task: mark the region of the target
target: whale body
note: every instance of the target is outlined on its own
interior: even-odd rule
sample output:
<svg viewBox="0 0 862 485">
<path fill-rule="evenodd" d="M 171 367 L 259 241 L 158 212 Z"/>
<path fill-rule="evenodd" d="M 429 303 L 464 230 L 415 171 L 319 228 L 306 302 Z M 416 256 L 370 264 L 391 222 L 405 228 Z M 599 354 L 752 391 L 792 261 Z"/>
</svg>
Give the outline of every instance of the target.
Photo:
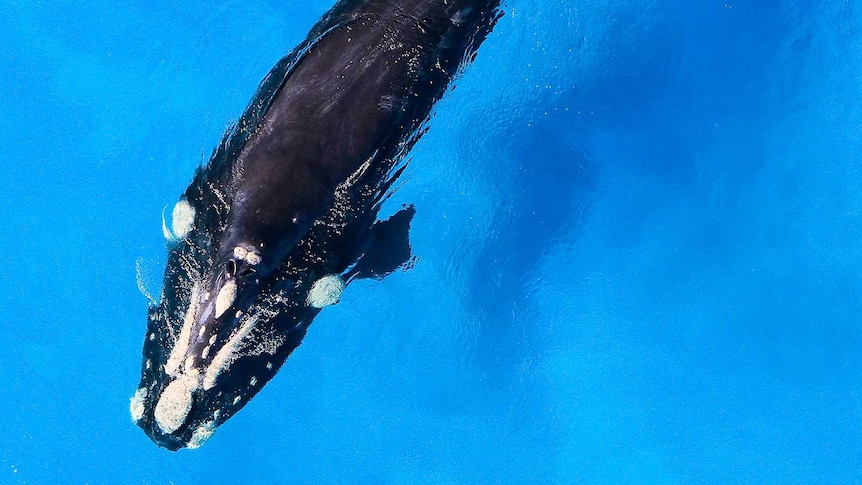
<svg viewBox="0 0 862 485">
<path fill-rule="evenodd" d="M 311 30 L 306 39 L 269 72 L 238 122 L 228 130 L 207 164 L 196 171 L 193 180 L 174 207 L 170 224 L 163 219 L 163 229 L 170 243 L 160 300 L 151 302 L 143 348 L 141 381 L 129 404 L 133 421 L 158 445 L 173 450 L 198 447 L 262 389 L 302 341 L 313 318 L 325 307 L 337 302 L 346 285 L 358 278 L 381 278 L 413 261 L 407 233 L 415 210 L 408 205 L 386 220 L 377 220 L 380 207 L 405 167 L 405 156 L 424 131 L 431 109 L 464 64 L 470 61 L 500 15 L 499 0 L 340 0 Z"/>
</svg>

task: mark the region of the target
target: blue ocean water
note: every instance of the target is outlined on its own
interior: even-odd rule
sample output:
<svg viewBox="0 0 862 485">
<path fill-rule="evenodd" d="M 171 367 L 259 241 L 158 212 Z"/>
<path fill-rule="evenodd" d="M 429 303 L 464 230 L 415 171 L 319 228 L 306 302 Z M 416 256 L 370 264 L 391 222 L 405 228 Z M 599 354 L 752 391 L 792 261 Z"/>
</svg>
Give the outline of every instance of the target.
<svg viewBox="0 0 862 485">
<path fill-rule="evenodd" d="M 325 310 L 275 380 L 199 450 L 170 453 L 153 445 L 129 419 L 128 400 L 138 382 L 147 303 L 136 286 L 136 266 L 157 289 L 164 257 L 160 211 L 174 202 L 273 63 L 300 41 L 331 2 L 171 2 L 121 3 L 13 0 L 0 5 L 0 213 L 0 303 L 0 484 L 85 483 L 852 483 L 862 481 L 862 303 L 862 170 L 858 164 L 862 147 L 862 12 L 854 2 L 615 1 L 511 0 L 501 21 L 452 91 L 441 102 L 387 211 L 411 201 L 417 208 L 411 236 L 419 262 L 411 271 L 350 285 L 340 304 Z"/>
</svg>

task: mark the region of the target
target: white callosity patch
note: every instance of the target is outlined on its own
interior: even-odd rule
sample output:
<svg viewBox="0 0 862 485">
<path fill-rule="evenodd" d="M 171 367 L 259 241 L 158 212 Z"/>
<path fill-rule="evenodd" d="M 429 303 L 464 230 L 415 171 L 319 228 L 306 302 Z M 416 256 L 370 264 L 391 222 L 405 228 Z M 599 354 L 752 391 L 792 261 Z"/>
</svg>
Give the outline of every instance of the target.
<svg viewBox="0 0 862 485">
<path fill-rule="evenodd" d="M 191 231 L 194 224 L 195 212 L 194 208 L 186 200 L 182 199 L 174 206 L 172 213 L 172 229 L 175 237 L 181 239 L 185 238 Z"/>
<path fill-rule="evenodd" d="M 344 282 L 338 274 L 331 274 L 323 277 L 314 282 L 307 297 L 306 303 L 310 306 L 316 308 L 321 308 L 338 303 L 345 286 Z"/>
<path fill-rule="evenodd" d="M 229 280 L 222 286 L 217 295 L 215 305 L 215 317 L 217 318 L 221 317 L 224 313 L 235 301 L 237 292 L 237 286 L 235 280 Z"/>
<path fill-rule="evenodd" d="M 162 217 L 162 228 L 164 237 L 170 241 L 174 241 L 186 238 L 193 228 L 194 220 L 196 214 L 195 210 L 185 199 L 181 199 L 174 207 L 172 211 L 171 227 L 169 229 L 163 210 Z"/>
<path fill-rule="evenodd" d="M 181 364 L 190 344 L 192 327 L 194 326 L 196 316 L 199 305 L 199 285 L 196 284 L 191 293 L 189 307 L 185 315 L 183 325 L 179 336 L 175 342 L 165 367 L 165 371 L 168 375 L 175 376 L 178 374 L 180 365 Z"/>
<path fill-rule="evenodd" d="M 133 421 L 138 422 L 143 416 L 145 409 L 146 398 L 148 393 L 147 389 L 142 387 L 136 390 L 135 394 L 130 398 L 130 414 Z"/>
<path fill-rule="evenodd" d="M 258 328 L 258 322 L 269 320 L 279 313 L 276 309 L 267 310 L 256 307 L 249 311 L 236 314 L 237 318 L 241 318 L 239 326 L 232 333 L 225 343 L 219 347 L 213 347 L 217 339 L 217 335 L 212 335 L 209 340 L 209 345 L 205 346 L 202 353 L 204 359 L 213 354 L 212 360 L 203 372 L 202 386 L 203 390 L 210 390 L 215 386 L 218 379 L 234 362 L 245 356 L 253 356 L 265 354 L 275 355 L 284 343 L 285 337 L 275 332 L 268 332 Z M 273 305 L 283 297 L 275 293 L 267 296 L 270 301 L 263 305 L 268 308 Z"/>
<path fill-rule="evenodd" d="M 214 433 L 216 428 L 215 421 L 209 421 L 200 426 L 193 432 L 192 436 L 186 446 L 190 449 L 194 449 L 198 448 L 206 442 Z"/>
<path fill-rule="evenodd" d="M 239 357 L 239 350 L 245 337 L 251 332 L 257 322 L 257 318 L 250 318 L 245 322 L 239 328 L 216 354 L 212 361 L 206 370 L 203 381 L 203 388 L 207 390 L 211 389 L 215 384 L 216 380 L 221 373 Z"/>
<path fill-rule="evenodd" d="M 193 399 L 193 394 L 198 386 L 198 379 L 197 375 L 183 375 L 168 384 L 160 396 L 155 408 L 154 415 L 157 425 L 166 433 L 172 433 L 181 427 L 185 421 L 191 408 Z"/>
<path fill-rule="evenodd" d="M 234 257 L 240 260 L 244 261 L 253 266 L 254 266 L 260 263 L 262 259 L 260 255 L 256 250 L 252 249 L 247 249 L 241 246 L 236 246 L 234 249 Z"/>
</svg>

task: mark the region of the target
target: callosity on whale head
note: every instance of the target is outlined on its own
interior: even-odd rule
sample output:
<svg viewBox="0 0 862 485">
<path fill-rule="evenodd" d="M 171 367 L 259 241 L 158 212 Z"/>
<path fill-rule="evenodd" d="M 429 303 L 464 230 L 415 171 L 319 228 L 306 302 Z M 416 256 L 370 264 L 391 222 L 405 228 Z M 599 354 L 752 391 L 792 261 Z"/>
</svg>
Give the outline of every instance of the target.
<svg viewBox="0 0 862 485">
<path fill-rule="evenodd" d="M 186 239 L 171 244 L 161 303 L 150 307 L 143 353 L 142 380 L 131 401 L 131 416 L 156 443 L 169 449 L 198 447 L 212 435 L 216 428 L 239 410 L 272 378 L 288 356 L 301 342 L 310 323 L 322 308 L 337 302 L 346 284 L 357 278 L 386 276 L 411 259 L 407 234 L 414 211 L 413 206 L 404 208 L 385 221 L 372 222 L 361 241 L 345 231 L 340 210 L 318 220 L 295 250 L 279 265 L 267 272 L 253 269 L 265 265 L 249 248 L 237 246 L 231 254 L 210 259 L 202 250 L 207 238 L 203 228 L 194 227 Z"/>
<path fill-rule="evenodd" d="M 382 278 L 413 261 L 408 235 L 415 208 L 407 205 L 385 220 L 378 220 L 379 210 L 405 166 L 403 159 L 421 134 L 432 107 L 466 59 L 470 59 L 499 16 L 496 0 L 342 0 L 314 27 L 306 40 L 271 70 L 237 124 L 229 130 L 205 167 L 200 168 L 171 212 L 171 224 L 163 219 L 163 231 L 169 242 L 163 288 L 157 301 L 151 302 L 143 348 L 141 380 L 129 403 L 132 419 L 156 443 L 171 450 L 198 447 L 261 390 L 302 341 L 311 322 L 324 307 L 337 303 L 347 284 L 358 278 Z"/>
<path fill-rule="evenodd" d="M 346 285 L 357 278 L 382 278 L 412 260 L 407 231 L 415 210 L 409 205 L 386 220 L 371 222 L 367 231 L 347 231 L 342 217 L 351 210 L 335 210 L 318 220 L 286 259 L 269 271 L 255 269 L 266 264 L 247 247 L 236 246 L 233 252 L 223 257 L 208 258 L 203 248 L 208 238 L 204 229 L 196 226 L 185 239 L 171 244 L 161 303 L 150 307 L 143 351 L 142 379 L 131 400 L 130 409 L 132 418 L 157 444 L 172 450 L 198 447 L 212 435 L 216 428 L 243 407 L 275 374 L 288 356 L 301 342 L 310 323 L 322 308 L 337 303 Z M 350 190 L 345 186 L 337 195 L 348 205 Z"/>
</svg>

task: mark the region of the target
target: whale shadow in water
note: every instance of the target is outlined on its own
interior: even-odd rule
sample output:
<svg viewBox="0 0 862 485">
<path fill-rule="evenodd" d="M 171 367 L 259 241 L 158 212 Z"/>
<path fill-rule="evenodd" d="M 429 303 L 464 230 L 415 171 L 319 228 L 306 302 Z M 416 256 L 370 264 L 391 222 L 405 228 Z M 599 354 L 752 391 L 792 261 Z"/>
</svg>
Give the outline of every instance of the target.
<svg viewBox="0 0 862 485">
<path fill-rule="evenodd" d="M 486 169 L 511 174 L 509 186 L 495 186 L 500 202 L 493 210 L 493 219 L 466 278 L 467 282 L 466 306 L 473 319 L 468 360 L 479 370 L 487 386 L 493 389 L 507 386 L 523 362 L 539 358 L 543 347 L 542 323 L 536 320 L 531 296 L 544 277 L 535 273 L 537 266 L 561 238 L 576 237 L 589 206 L 597 175 L 586 154 L 572 139 L 572 124 L 563 113 L 549 116 L 527 128 L 524 120 L 511 123 L 498 138 L 514 140 L 511 144 L 497 146 L 500 151 L 487 159 L 497 167 Z"/>
</svg>

